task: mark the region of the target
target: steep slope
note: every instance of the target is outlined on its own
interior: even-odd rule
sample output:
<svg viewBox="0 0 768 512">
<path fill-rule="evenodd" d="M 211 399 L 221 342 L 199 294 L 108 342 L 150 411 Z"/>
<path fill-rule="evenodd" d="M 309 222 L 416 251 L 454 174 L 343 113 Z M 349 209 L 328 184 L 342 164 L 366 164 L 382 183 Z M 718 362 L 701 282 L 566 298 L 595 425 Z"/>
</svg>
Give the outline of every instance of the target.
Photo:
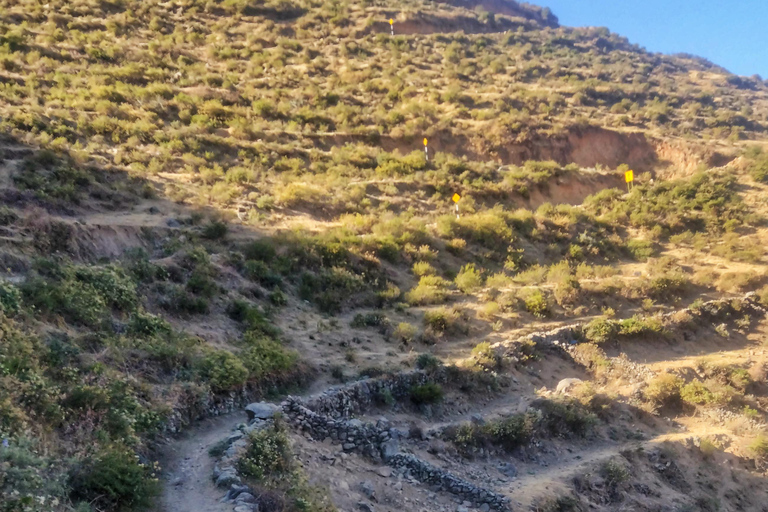
<svg viewBox="0 0 768 512">
<path fill-rule="evenodd" d="M 197 426 L 203 419 L 239 410 L 252 400 L 302 394 L 308 403 L 367 385 L 365 379 L 424 369 L 433 381 L 370 397 L 352 418 L 375 425 L 383 415 L 402 437 L 400 467 L 312 435 L 290 418 L 270 435 L 228 437 L 246 457 L 240 466 L 261 511 L 330 510 L 329 496 L 339 509 L 440 511 L 503 503 L 539 510 L 691 509 L 762 510 L 756 487 L 764 486 L 768 404 L 760 301 L 768 301 L 765 252 L 768 86 L 693 57 L 650 54 L 608 30 L 562 28 L 549 10 L 511 1 L 414 1 L 215 0 L 0 1 L 0 440 L 0 503 L 9 511 L 247 508 L 256 503 L 219 501 L 244 490 L 203 485 L 226 436 L 243 419 L 231 416 Z M 576 324 L 580 326 L 553 348 L 540 333 Z M 555 391 L 565 377 L 585 381 L 566 397 Z M 482 504 L 461 486 L 499 497 Z M 729 478 L 718 480 L 719 463 L 730 465 Z M 724 298 L 715 314 L 705 301 Z M 623 176 L 632 168 L 637 179 L 629 186 Z"/>
</svg>

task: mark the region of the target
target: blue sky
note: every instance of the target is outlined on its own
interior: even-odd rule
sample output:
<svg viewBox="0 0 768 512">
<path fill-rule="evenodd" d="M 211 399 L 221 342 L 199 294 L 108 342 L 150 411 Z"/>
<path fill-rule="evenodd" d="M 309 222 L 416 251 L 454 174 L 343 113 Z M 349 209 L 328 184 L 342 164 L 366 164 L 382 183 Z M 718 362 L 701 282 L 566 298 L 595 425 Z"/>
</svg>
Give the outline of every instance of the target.
<svg viewBox="0 0 768 512">
<path fill-rule="evenodd" d="M 704 57 L 736 74 L 747 75 L 760 74 L 764 79 L 768 78 L 768 0 L 527 0 L 550 8 L 564 26 L 604 26 L 653 52 L 672 53 L 689 53 Z"/>
</svg>

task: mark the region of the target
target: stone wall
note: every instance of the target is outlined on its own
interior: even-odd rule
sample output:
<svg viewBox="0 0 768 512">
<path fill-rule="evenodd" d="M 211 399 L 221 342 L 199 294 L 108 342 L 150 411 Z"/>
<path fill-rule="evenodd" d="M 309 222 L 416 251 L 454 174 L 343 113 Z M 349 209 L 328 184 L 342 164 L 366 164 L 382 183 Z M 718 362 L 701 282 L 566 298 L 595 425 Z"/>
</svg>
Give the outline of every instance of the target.
<svg viewBox="0 0 768 512">
<path fill-rule="evenodd" d="M 401 468 L 409 472 L 413 477 L 422 482 L 431 485 L 437 485 L 443 490 L 465 498 L 470 501 L 481 506 L 486 503 L 490 508 L 501 511 L 510 510 L 510 499 L 503 495 L 476 486 L 430 464 L 410 454 L 397 454 L 390 458 L 389 465 L 395 468 Z"/>
<path fill-rule="evenodd" d="M 509 511 L 510 500 L 504 496 L 476 486 L 446 471 L 436 467 L 410 454 L 399 453 L 399 445 L 397 441 L 403 433 L 389 426 L 387 420 L 379 420 L 376 424 L 363 422 L 354 418 L 350 420 L 335 418 L 312 411 L 297 398 L 291 397 L 281 404 L 284 416 L 293 427 L 304 432 L 317 441 L 322 441 L 329 438 L 346 452 L 356 452 L 377 461 L 382 460 L 390 466 L 408 473 L 414 478 L 426 484 L 439 486 L 442 490 L 454 494 L 474 503 L 480 507 L 484 505 L 499 511 Z M 378 389 L 376 380 L 372 379 L 370 389 Z M 422 382 L 422 377 L 413 382 Z"/>
<path fill-rule="evenodd" d="M 330 438 L 333 443 L 341 445 L 344 451 L 360 453 L 378 461 L 385 457 L 382 451 L 382 445 L 391 439 L 398 436 L 398 431 L 389 428 L 387 421 L 381 421 L 376 424 L 366 423 L 356 419 L 347 420 L 335 418 L 314 412 L 308 408 L 297 398 L 291 397 L 281 404 L 282 411 L 288 422 L 296 429 L 308 433 L 314 440 L 321 441 Z"/>
<path fill-rule="evenodd" d="M 700 317 L 711 323 L 728 319 L 735 313 L 743 314 L 749 312 L 766 315 L 766 310 L 758 302 L 757 296 L 753 291 L 741 297 L 726 299 L 719 299 L 706 302 L 695 308 L 688 307 L 662 314 L 662 318 L 668 327 L 679 327 L 687 314 L 693 317 Z M 544 346 L 551 345 L 567 345 L 579 343 L 584 340 L 584 329 L 587 324 L 583 323 L 575 323 L 551 330 L 532 333 L 515 340 L 496 343 L 493 347 L 497 353 L 504 356 L 509 349 L 526 342 Z"/>
<path fill-rule="evenodd" d="M 430 382 L 444 381 L 444 376 L 439 372 L 428 374 L 424 371 L 414 370 L 356 382 L 346 385 L 332 388 L 321 394 L 306 400 L 305 405 L 314 412 L 336 418 L 348 418 L 364 412 L 369 409 L 387 393 L 397 400 L 407 398 L 412 387 Z"/>
</svg>

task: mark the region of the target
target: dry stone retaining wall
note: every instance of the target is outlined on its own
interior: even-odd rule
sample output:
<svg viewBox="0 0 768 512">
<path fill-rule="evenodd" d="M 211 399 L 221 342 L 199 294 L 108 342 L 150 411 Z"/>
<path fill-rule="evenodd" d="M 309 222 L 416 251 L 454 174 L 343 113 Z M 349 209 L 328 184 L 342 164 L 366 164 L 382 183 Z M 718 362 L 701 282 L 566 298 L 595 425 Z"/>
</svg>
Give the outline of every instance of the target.
<svg viewBox="0 0 768 512">
<path fill-rule="evenodd" d="M 751 292 L 742 297 L 730 299 L 719 299 L 706 302 L 695 308 L 689 307 L 662 314 L 662 318 L 674 324 L 680 324 L 678 319 L 683 317 L 687 314 L 695 317 L 700 316 L 712 321 L 725 318 L 734 313 L 749 311 L 766 315 L 766 310 L 757 301 L 757 293 Z M 500 342 L 494 345 L 494 349 L 501 352 L 520 343 L 532 342 L 538 345 L 552 345 L 556 346 L 573 344 L 581 342 L 584 338 L 585 323 L 575 323 L 547 331 L 532 333 L 512 341 Z"/>
<path fill-rule="evenodd" d="M 461 496 L 470 501 L 480 505 L 486 504 L 491 508 L 501 511 L 510 511 L 510 499 L 503 495 L 476 486 L 430 464 L 410 454 L 397 454 L 390 458 L 389 463 L 392 467 L 405 469 L 417 480 L 430 485 L 437 485 L 446 491 Z"/>
<path fill-rule="evenodd" d="M 408 372 L 399 373 L 378 378 L 359 381 L 351 384 L 330 389 L 322 394 L 308 399 L 305 403 L 306 407 L 317 413 L 337 418 L 348 418 L 366 411 L 386 394 L 390 394 L 394 399 L 403 399 L 409 396 L 412 387 L 424 384 L 428 382 L 438 382 L 445 379 L 439 372 L 429 374 L 423 371 L 417 370 Z"/>
</svg>

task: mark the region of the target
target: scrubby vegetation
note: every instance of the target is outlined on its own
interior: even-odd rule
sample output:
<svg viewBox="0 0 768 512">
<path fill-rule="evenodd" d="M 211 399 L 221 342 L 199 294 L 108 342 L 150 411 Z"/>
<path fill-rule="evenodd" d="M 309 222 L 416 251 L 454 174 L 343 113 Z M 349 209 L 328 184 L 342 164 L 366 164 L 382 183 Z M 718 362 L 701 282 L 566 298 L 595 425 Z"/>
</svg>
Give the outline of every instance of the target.
<svg viewBox="0 0 768 512">
<path fill-rule="evenodd" d="M 601 378 L 619 370 L 605 353 L 625 341 L 674 341 L 662 313 L 706 293 L 717 295 L 757 290 L 766 285 L 763 202 L 754 200 L 768 179 L 768 159 L 760 147 L 768 126 L 768 87 L 759 77 L 737 77 L 699 58 L 652 54 L 603 28 L 562 28 L 546 9 L 514 4 L 515 16 L 457 7 L 471 2 L 122 0 L 89 2 L 0 0 L 0 441 L 0 510 L 112 511 L 147 508 L 157 492 L 156 439 L 208 413 L 207 407 L 300 388 L 316 375 L 335 383 L 411 367 L 447 375 L 449 384 L 414 386 L 407 395 L 417 411 L 426 412 L 453 404 L 451 393 L 461 392 L 470 400 L 509 385 L 511 372 L 534 375 L 542 354 L 533 343 L 518 346 L 513 359 L 494 346 L 526 333 L 588 317 L 584 338 L 567 353 Z M 760 369 L 736 365 L 726 368 L 697 368 L 696 376 L 659 372 L 632 400 L 655 413 L 725 409 L 751 420 L 765 417 Z M 459 427 L 448 436 L 464 452 L 490 446 L 513 452 L 536 438 L 588 438 L 604 410 L 598 401 L 536 399 L 528 413 Z M 252 435 L 241 469 L 283 510 L 332 510 L 326 497 L 305 483 L 282 426 Z M 715 328 L 722 340 L 742 336 L 753 320 L 741 315 Z M 606 481 L 623 481 L 623 466 L 603 466 Z M 620 178 L 632 166 L 638 178 L 628 192 Z M 389 17 L 405 30 L 390 38 Z M 394 397 L 383 393 L 380 405 L 395 406 Z M 765 458 L 759 440 L 753 455 Z"/>
<path fill-rule="evenodd" d="M 239 473 L 252 481 L 256 487 L 262 491 L 259 500 L 260 505 L 285 512 L 298 512 L 307 511 L 332 512 L 336 510 L 329 498 L 322 490 L 310 485 L 293 455 L 285 427 L 279 419 L 273 425 L 261 430 L 256 430 L 249 434 L 247 447 L 238 461 Z"/>
</svg>

